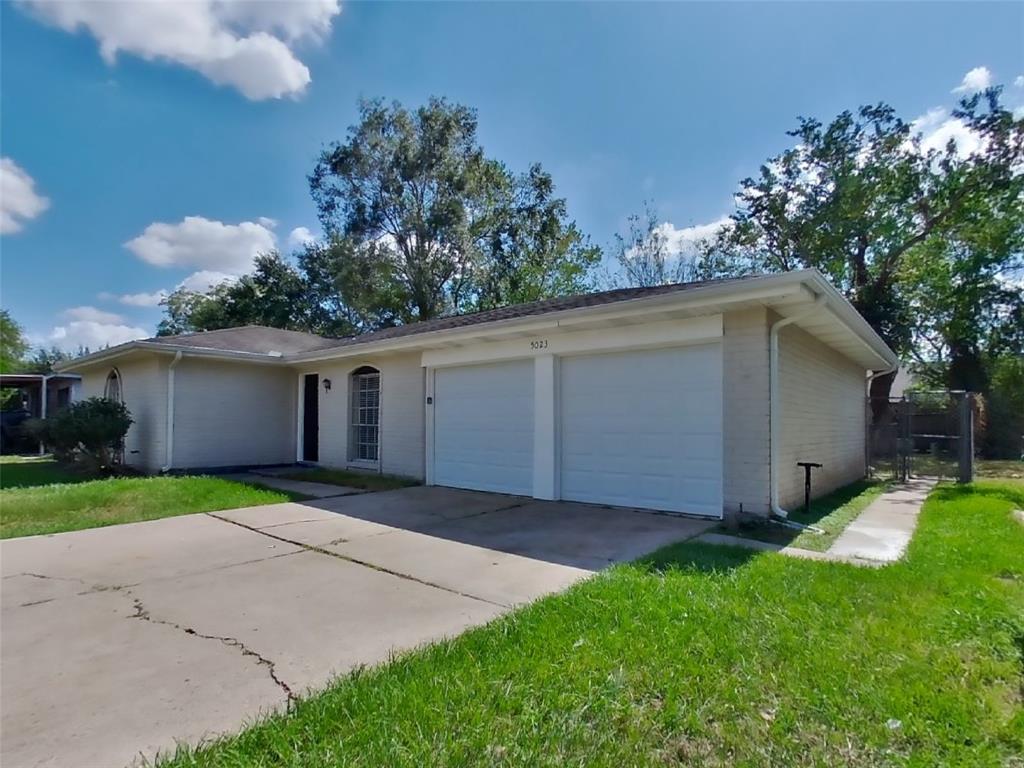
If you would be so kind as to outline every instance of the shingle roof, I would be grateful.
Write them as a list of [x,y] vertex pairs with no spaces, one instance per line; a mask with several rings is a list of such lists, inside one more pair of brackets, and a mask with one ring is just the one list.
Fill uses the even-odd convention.
[[335,348],[399,338],[436,331],[454,329],[492,322],[536,316],[566,310],[592,307],[665,294],[676,293],[712,285],[726,285],[764,276],[750,275],[733,278],[698,281],[640,288],[627,288],[548,299],[459,315],[454,315],[383,329],[353,337],[333,340],[324,349]]
[[165,344],[226,351],[268,354],[275,352],[285,355],[312,351],[336,345],[342,340],[323,337],[308,333],[254,325],[177,335],[155,337],[142,342]]
[[277,352],[286,355],[348,347],[355,345],[401,338],[437,331],[462,328],[493,322],[537,316],[560,311],[599,306],[660,295],[683,292],[711,285],[723,285],[758,278],[761,274],[741,277],[638,288],[627,288],[548,299],[459,315],[454,315],[387,328],[347,338],[329,338],[307,333],[252,325],[242,327],[147,339],[143,343],[157,343],[227,351],[267,354]]

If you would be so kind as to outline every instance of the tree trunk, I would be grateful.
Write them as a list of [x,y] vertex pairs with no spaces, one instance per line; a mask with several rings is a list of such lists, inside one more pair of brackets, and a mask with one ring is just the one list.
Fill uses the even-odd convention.
[[889,399],[893,383],[896,376],[896,371],[877,376],[871,381],[869,394],[872,416],[872,426],[881,423],[890,408]]

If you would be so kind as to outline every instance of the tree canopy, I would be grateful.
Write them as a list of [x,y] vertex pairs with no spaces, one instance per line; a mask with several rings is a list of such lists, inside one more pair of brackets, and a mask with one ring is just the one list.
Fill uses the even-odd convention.
[[335,335],[347,334],[444,315],[587,291],[601,254],[568,218],[565,200],[557,196],[552,178],[538,163],[518,175],[486,155],[478,140],[476,115],[473,109],[437,98],[414,110],[377,100],[361,102],[359,121],[349,129],[346,139],[324,148],[308,180],[325,234],[323,242],[308,244],[292,262],[274,253],[258,258],[252,273],[200,295],[180,288],[165,301],[165,318],[158,329],[161,335],[255,323]]
[[555,196],[553,179],[537,163],[521,174],[514,174],[500,162],[487,157],[478,142],[475,110],[437,98],[412,112],[396,102],[362,101],[359,123],[350,129],[346,140],[324,150],[309,180],[322,225],[332,239],[346,239],[362,264],[389,285],[385,296],[405,321],[586,290],[588,274],[601,255],[567,218],[565,200]]
[[[694,255],[673,253],[648,208],[647,220],[632,217],[628,236],[619,236],[617,255],[627,281],[637,285],[813,267],[824,273],[899,354],[940,371],[944,386],[977,389],[985,384],[982,359],[986,354],[1024,354],[1024,303],[1021,276],[1024,230],[1024,123],[1001,104],[999,87],[962,100],[953,115],[974,142],[968,149],[951,140],[943,147],[927,147],[918,132],[884,103],[844,112],[827,124],[803,117],[791,133],[795,146],[764,162],[757,175],[741,181],[731,222],[699,245]],[[872,393],[881,397],[888,393],[892,377],[877,378]]]
[[0,373],[20,372],[22,369],[24,356],[29,351],[29,345],[25,338],[22,327],[17,323],[6,309],[0,309]]

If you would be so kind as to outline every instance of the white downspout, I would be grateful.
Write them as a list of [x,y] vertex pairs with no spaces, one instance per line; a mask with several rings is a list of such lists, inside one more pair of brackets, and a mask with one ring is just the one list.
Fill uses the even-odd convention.
[[779,397],[779,331],[784,327],[806,318],[828,303],[826,295],[820,293],[815,299],[813,305],[803,312],[778,320],[770,326],[770,391],[769,395],[770,443],[770,502],[771,514],[785,520],[789,513],[780,507],[778,499],[779,488],[778,477],[778,454],[780,438]]
[[166,449],[165,464],[161,468],[161,473],[166,473],[171,469],[173,462],[174,416],[174,396],[175,368],[182,358],[183,354],[179,349],[175,355],[168,368],[166,418],[166,428],[165,445]]
[[[48,413],[48,382],[51,376],[43,374],[41,382],[40,420],[46,420]],[[42,440],[40,440],[39,447],[39,455],[45,455],[45,446]]]

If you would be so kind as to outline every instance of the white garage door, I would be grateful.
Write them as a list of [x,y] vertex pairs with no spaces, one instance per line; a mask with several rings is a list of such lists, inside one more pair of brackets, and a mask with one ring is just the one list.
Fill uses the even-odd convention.
[[570,500],[716,516],[722,513],[722,384],[720,343],[708,345],[566,358],[561,359],[561,497]]
[[534,372],[532,360],[439,369],[435,372],[434,439],[434,483],[438,485],[525,495],[533,494],[533,412]]

